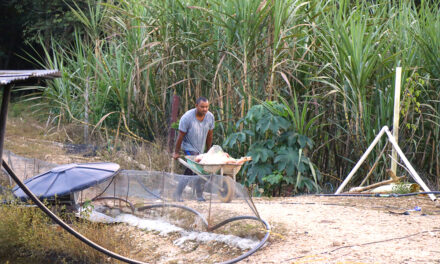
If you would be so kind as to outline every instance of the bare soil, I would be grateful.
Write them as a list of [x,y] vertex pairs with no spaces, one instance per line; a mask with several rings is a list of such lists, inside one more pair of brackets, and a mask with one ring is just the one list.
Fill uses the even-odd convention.
[[[440,263],[440,208],[426,196],[414,196],[398,198],[384,198],[334,197],[309,195],[284,198],[255,198],[254,202],[262,218],[269,222],[272,228],[271,238],[267,244],[253,255],[241,262],[244,263]],[[152,260],[156,263],[176,263],[225,261],[229,256],[236,256],[241,253],[227,248],[216,251],[211,250],[219,245],[186,245],[186,248],[175,249],[172,243],[160,242],[151,242],[155,237],[149,234],[144,237],[134,238],[139,246],[135,251],[144,248],[145,242],[158,250],[142,253],[141,259]],[[39,153],[49,153],[39,157],[46,161],[60,164],[87,161],[80,155],[67,155],[57,143],[44,139],[30,139],[16,133],[7,133],[6,148],[18,150],[18,154],[26,156],[26,149],[39,149]],[[185,252],[192,252],[191,247],[205,248],[205,255],[191,256],[178,260],[174,257]],[[115,226],[115,230],[130,235],[130,227]],[[417,206],[421,207],[421,211],[408,211]],[[233,202],[228,208],[234,210]],[[237,206],[236,210],[240,210],[241,205]],[[131,252],[136,256],[139,252]]]
[[[250,263],[440,263],[440,210],[428,197],[418,196],[403,198],[363,198],[300,196],[289,198],[279,198],[267,200],[257,199],[256,204],[262,218],[285,232],[271,235],[279,238],[269,243],[266,247],[244,261]],[[421,207],[421,211],[406,211],[416,206]]]

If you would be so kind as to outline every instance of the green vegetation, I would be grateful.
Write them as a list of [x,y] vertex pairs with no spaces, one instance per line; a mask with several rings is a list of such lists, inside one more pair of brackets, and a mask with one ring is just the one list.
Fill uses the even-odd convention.
[[[283,188],[294,192],[315,191],[325,184],[336,185],[345,177],[381,128],[392,123],[395,67],[403,66],[400,143],[411,162],[425,175],[426,181],[439,185],[440,163],[438,156],[440,137],[440,81],[440,14],[438,1],[422,1],[416,6],[413,1],[375,1],[229,0],[225,1],[165,0],[126,0],[122,1],[92,1],[84,5],[71,4],[68,11],[78,21],[71,34],[73,40],[67,44],[55,37],[50,42],[50,47],[44,44],[47,38],[40,39],[45,51],[38,60],[42,66],[62,70],[62,78],[54,80],[42,93],[43,102],[50,111],[49,120],[60,126],[70,123],[89,123],[93,128],[93,137],[103,133],[106,142],[113,142],[124,136],[141,141],[161,140],[168,128],[172,96],[176,94],[181,98],[181,113],[193,106],[196,97],[203,95],[211,99],[212,110],[217,120],[214,143],[222,144],[227,137],[228,151],[237,156],[252,155],[255,159],[242,173],[248,184],[257,183],[268,188],[267,193],[284,194]],[[384,169],[389,167],[388,148],[374,173],[373,181],[385,178]],[[384,146],[382,141],[361,170],[368,171]],[[283,132],[298,136],[290,141],[282,137]]]
[[[16,204],[9,205],[1,204],[0,209],[0,260],[4,263],[43,263],[51,262],[56,263],[103,263],[105,259],[102,254],[86,245],[72,236],[72,235],[64,231],[57,225],[53,225],[48,217],[37,207],[32,207]],[[120,234],[115,234],[111,227],[101,225],[82,221],[73,221],[72,215],[64,215],[65,220],[71,222],[74,228],[83,234],[94,234],[91,239],[107,248],[127,254],[133,246],[126,240],[120,240]]]
[[[0,13],[16,21],[1,24],[4,31],[9,29],[8,25],[19,25],[26,42],[34,43],[35,51],[28,54],[27,59],[39,63],[38,68],[57,68],[63,76],[48,83],[48,87],[27,95],[26,99],[43,112],[48,131],[38,137],[54,140],[67,136],[69,141],[80,141],[83,131],[81,125],[88,124],[93,141],[108,147],[101,153],[104,159],[124,163],[125,153],[151,169],[169,170],[170,160],[163,148],[168,129],[173,95],[180,95],[180,113],[192,107],[196,98],[202,95],[208,97],[216,120],[214,143],[221,145],[234,157],[250,155],[254,158],[241,171],[237,179],[249,186],[254,186],[265,195],[272,196],[319,191],[326,186],[336,187],[348,173],[382,127],[391,125],[393,112],[395,67],[403,67],[399,142],[407,156],[429,185],[440,188],[440,1],[399,1],[298,0],[180,0],[14,1],[2,5]],[[17,263],[21,255],[25,261],[45,262],[50,255],[52,262],[103,262],[103,256],[57,228],[35,208],[0,205],[0,256],[14,256],[6,261]],[[71,221],[82,234],[93,234],[98,243],[125,256],[132,256],[130,241],[109,227]],[[351,182],[359,182],[378,159],[378,166],[373,172],[372,181],[383,180],[389,167],[390,146],[381,154],[386,143],[383,139]],[[0,43],[1,66],[8,65],[10,47],[15,46],[14,38],[5,37]],[[33,131],[37,125],[26,121],[12,127],[16,137]],[[30,110],[18,104],[10,113],[17,117]],[[18,154],[29,153],[29,142],[16,147]],[[32,148],[35,154],[49,153],[47,145]],[[408,192],[407,186],[402,184],[393,191],[401,193]]]
[[415,183],[413,186],[411,183],[405,182],[400,182],[398,183],[392,187],[392,193],[403,194],[417,192],[419,188],[415,187]]
[[[278,195],[282,194],[283,185],[293,185],[295,193],[299,191],[319,191],[318,179],[320,181],[320,175],[315,166],[304,153],[313,148],[313,143],[311,139],[304,135],[297,132],[303,130],[297,121],[298,117],[298,109],[294,110],[290,109],[287,102],[284,104],[268,101],[260,105],[253,106],[247,114],[245,118],[237,123],[237,127],[244,123],[247,129],[234,133],[230,134],[223,145],[229,149],[236,145],[240,144],[240,148],[248,150],[247,155],[253,158],[252,162],[244,167],[247,174],[246,184],[265,183],[265,191],[269,194],[276,194],[275,190],[278,190]],[[312,125],[312,120],[308,127]],[[305,127],[304,131],[309,131]]]

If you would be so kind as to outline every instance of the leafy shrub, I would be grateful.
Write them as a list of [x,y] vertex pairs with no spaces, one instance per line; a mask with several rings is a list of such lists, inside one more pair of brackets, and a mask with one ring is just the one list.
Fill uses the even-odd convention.
[[[319,191],[319,187],[318,182],[321,176],[315,166],[305,154],[313,147],[313,141],[308,137],[298,133],[298,121],[286,102],[281,103],[272,101],[268,101],[252,107],[244,118],[237,123],[237,128],[246,126],[247,128],[229,135],[225,141],[223,147],[229,149],[240,147],[248,152],[245,155],[252,156],[252,161],[244,166],[243,171],[247,175],[246,185],[259,184],[264,186],[266,195],[274,192],[277,188],[281,191],[283,184],[293,188],[293,192],[304,192]],[[309,124],[313,123],[312,119]]]

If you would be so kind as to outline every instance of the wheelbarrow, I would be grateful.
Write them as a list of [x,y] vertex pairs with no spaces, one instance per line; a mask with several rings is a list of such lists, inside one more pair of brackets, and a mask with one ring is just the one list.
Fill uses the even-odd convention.
[[236,175],[240,170],[243,164],[201,164],[195,161],[195,156],[191,155],[187,155],[184,160],[180,158],[178,159],[181,164],[188,168],[193,172],[209,183],[212,184],[211,176],[219,172],[221,176],[227,176],[225,177],[220,177],[220,181],[218,184],[218,191],[219,197],[222,202],[230,202],[234,198],[235,192],[235,187]]

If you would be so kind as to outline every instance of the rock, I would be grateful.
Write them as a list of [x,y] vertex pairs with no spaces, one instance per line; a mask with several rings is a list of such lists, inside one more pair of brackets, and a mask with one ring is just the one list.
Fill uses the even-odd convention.
[[196,250],[199,246],[199,244],[197,242],[193,241],[185,241],[185,242],[179,245],[179,248],[186,253],[192,252],[192,251]]

